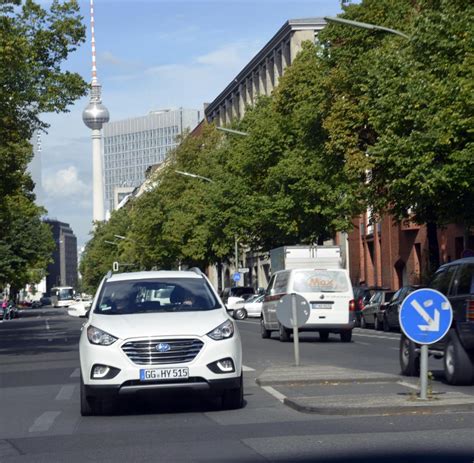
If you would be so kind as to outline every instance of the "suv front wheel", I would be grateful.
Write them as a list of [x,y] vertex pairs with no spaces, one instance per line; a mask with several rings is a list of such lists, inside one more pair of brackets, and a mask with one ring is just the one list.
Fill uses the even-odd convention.
[[468,385],[472,383],[474,374],[473,365],[469,356],[462,345],[456,332],[453,329],[449,334],[447,343],[445,347],[444,358],[444,366],[445,376],[448,383],[454,385]]
[[240,384],[238,388],[229,389],[225,391],[222,396],[222,408],[229,410],[235,409],[239,409],[243,407],[243,374],[241,374],[240,379]]

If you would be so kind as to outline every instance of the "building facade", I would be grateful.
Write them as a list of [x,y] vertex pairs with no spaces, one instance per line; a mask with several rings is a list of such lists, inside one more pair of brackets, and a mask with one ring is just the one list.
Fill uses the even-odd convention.
[[[353,220],[354,227],[349,236],[350,260],[350,269],[351,279],[354,285],[382,286],[394,290],[408,284],[426,284],[428,279],[429,257],[426,225],[418,225],[408,220],[400,223],[395,222],[391,216],[385,216],[378,222],[372,224],[367,213]],[[453,224],[438,228],[438,239],[440,255],[440,264],[445,263],[462,257],[468,249],[474,250],[474,236],[470,235],[466,242],[464,226]]]
[[77,289],[78,278],[77,239],[72,230],[69,224],[52,219],[46,219],[45,221],[51,228],[54,240],[56,245],[52,256],[53,262],[48,265],[46,281],[46,292],[49,296],[52,287],[57,286],[71,286]]
[[152,112],[145,116],[107,123],[103,127],[103,148],[105,203],[105,209],[110,211],[114,210],[125,196],[130,193],[144,181],[146,169],[150,166],[164,161],[169,151],[178,145],[178,136],[185,131],[194,129],[200,120],[202,113],[198,110],[181,108],[176,110],[162,110]]
[[299,52],[304,41],[317,41],[318,32],[324,28],[327,22],[322,18],[299,19],[288,20],[270,40],[217,97],[214,101],[205,108],[205,115],[208,122],[213,122],[219,126],[224,126],[236,119],[241,119],[244,115],[246,106],[252,106],[259,95],[270,95],[287,67],[291,65],[294,59]]

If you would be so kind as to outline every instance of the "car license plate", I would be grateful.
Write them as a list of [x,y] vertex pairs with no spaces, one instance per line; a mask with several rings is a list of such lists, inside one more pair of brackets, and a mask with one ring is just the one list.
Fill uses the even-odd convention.
[[189,369],[186,367],[179,368],[166,368],[144,369],[140,369],[140,380],[143,381],[159,380],[170,379],[187,379],[189,376]]
[[314,309],[331,309],[332,307],[332,303],[311,303],[311,308]]

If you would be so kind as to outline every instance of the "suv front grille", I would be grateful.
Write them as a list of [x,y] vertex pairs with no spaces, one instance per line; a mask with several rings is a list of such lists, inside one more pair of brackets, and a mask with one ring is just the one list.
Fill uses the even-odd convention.
[[[203,346],[203,342],[197,339],[148,339],[146,340],[129,341],[122,346],[122,349],[125,353],[135,364],[142,365],[152,365],[167,364],[184,363],[192,361],[198,354]],[[160,346],[169,345],[169,350],[165,351],[159,351],[157,347]]]

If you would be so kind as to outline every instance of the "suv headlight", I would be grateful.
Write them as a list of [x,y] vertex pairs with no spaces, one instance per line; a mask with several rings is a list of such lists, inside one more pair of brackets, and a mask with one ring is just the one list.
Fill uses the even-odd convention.
[[232,322],[233,321],[227,320],[206,335],[215,340],[220,340],[227,339],[232,337],[234,333],[234,326]]
[[89,342],[95,345],[99,345],[108,346],[114,343],[117,339],[117,338],[91,325],[87,329],[87,335]]

